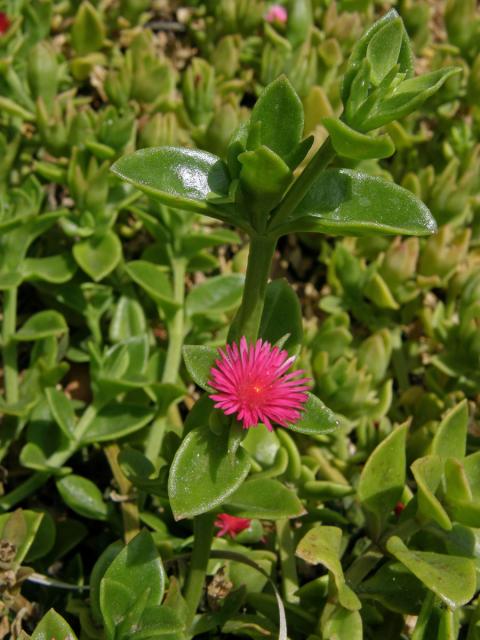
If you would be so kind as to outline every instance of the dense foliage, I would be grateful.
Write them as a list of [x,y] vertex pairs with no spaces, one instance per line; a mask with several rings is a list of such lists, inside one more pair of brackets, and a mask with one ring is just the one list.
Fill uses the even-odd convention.
[[[2,300],[0,394],[0,638],[144,640],[230,637],[358,640],[367,639],[480,640],[480,609],[477,602],[480,516],[479,392],[480,388],[480,107],[480,16],[474,0],[374,2],[367,0],[289,0],[274,6],[261,0],[149,1],[0,0],[0,295]],[[244,429],[211,406],[209,376],[219,348],[244,336],[281,344],[313,381],[303,417],[290,427]]]

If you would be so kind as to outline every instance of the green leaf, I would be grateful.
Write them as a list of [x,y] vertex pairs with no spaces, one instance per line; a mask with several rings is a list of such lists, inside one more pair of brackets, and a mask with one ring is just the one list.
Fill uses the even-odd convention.
[[224,505],[226,511],[240,517],[249,518],[260,518],[276,520],[282,518],[291,518],[298,517],[305,513],[305,509],[295,493],[276,480],[265,478],[254,478],[243,483],[234,493],[229,496]]
[[461,459],[465,456],[467,440],[468,416],[468,405],[466,399],[457,405],[446,414],[438,427],[432,442],[432,453],[442,457],[453,457]]
[[333,577],[338,593],[338,598],[341,605],[348,610],[353,611],[360,609],[361,605],[359,599],[350,587],[346,584],[340,560],[342,533],[341,529],[334,527],[322,526],[316,525],[302,538],[296,549],[296,555],[301,558],[306,562],[314,565],[321,564],[325,566]]
[[395,147],[391,139],[388,135],[373,137],[356,131],[340,120],[339,119],[327,117],[322,120],[322,125],[328,130],[334,149],[338,155],[356,160],[377,159],[390,157],[395,151]]
[[374,521],[372,523],[376,536],[378,536],[385,522],[403,493],[406,477],[406,463],[405,444],[408,425],[394,428],[387,438],[380,443],[369,457],[362,471],[358,486],[358,496],[361,503],[373,516]]
[[186,310],[189,315],[204,315],[227,312],[236,308],[240,303],[243,291],[245,279],[243,275],[237,274],[215,276],[196,286],[191,290],[186,299]]
[[451,530],[452,524],[448,515],[443,507],[435,495],[440,485],[443,472],[443,463],[441,458],[437,456],[428,456],[415,460],[411,467],[417,486],[418,512],[426,520],[432,520],[438,524],[444,530]]
[[76,13],[71,32],[71,38],[73,46],[78,54],[83,55],[96,51],[103,46],[105,37],[105,27],[101,16],[89,1],[84,0]]
[[287,428],[288,430],[309,435],[315,435],[329,433],[337,429],[339,425],[339,422],[335,415],[321,400],[309,392],[308,397],[299,421],[291,424]]
[[218,349],[201,345],[185,345],[182,351],[185,364],[188,372],[195,383],[206,391],[212,391],[208,386],[208,382],[210,378],[210,372],[216,361],[219,358]]
[[253,108],[250,120],[250,128],[259,126],[260,144],[267,147],[285,160],[292,154],[299,143],[303,133],[304,120],[302,103],[291,84],[285,76],[281,76],[266,87]]
[[49,405],[50,410],[56,422],[64,434],[70,439],[74,435],[76,423],[76,419],[72,404],[65,394],[53,387],[51,387],[45,390],[45,394]]
[[303,326],[301,309],[298,297],[286,280],[280,279],[271,282],[267,285],[265,301],[259,332],[259,336],[274,345],[288,333],[288,338],[282,347],[293,353],[297,351],[302,342],[303,336]]
[[292,231],[310,231],[326,233],[351,235],[387,234],[427,235],[435,232],[436,224],[429,210],[421,201],[408,191],[397,185],[380,178],[345,169],[330,169],[321,173],[319,177],[303,200],[285,222],[276,228],[273,222],[272,230],[280,235]]
[[263,145],[254,150],[241,153],[237,158],[241,165],[240,178],[240,184],[246,197],[246,206],[251,210],[265,215],[279,203],[283,194],[292,180],[293,175],[288,165],[283,161],[281,157],[267,147]]
[[33,546],[41,526],[45,514],[31,510],[18,509],[12,512],[0,515],[0,534],[1,538],[7,540],[14,545],[15,549],[14,565],[19,566],[23,561]]
[[45,310],[34,314],[29,317],[21,328],[17,332],[13,338],[18,341],[34,341],[53,336],[56,337],[68,332],[68,327],[63,316],[56,311],[50,310]]
[[362,621],[362,617],[358,611],[351,611],[342,607],[337,606],[322,626],[323,638],[331,638],[337,640],[363,640]]
[[150,589],[147,601],[148,606],[160,605],[163,597],[165,585],[165,574],[162,563],[151,534],[144,530],[134,537],[116,556],[104,574],[104,579],[113,580],[132,591],[135,599],[144,591],[146,586]]
[[221,215],[205,201],[210,194],[224,196],[228,195],[230,181],[226,166],[217,156],[203,151],[171,147],[158,147],[141,149],[132,154],[120,158],[110,169],[121,178],[133,184],[137,188],[167,205],[210,215],[224,219]]
[[240,244],[240,237],[236,233],[228,229],[217,228],[213,229],[204,228],[199,232],[191,232],[182,239],[182,248],[181,255],[190,259],[203,250],[212,247],[219,245]]
[[476,578],[475,563],[472,559],[429,552],[414,551],[407,548],[400,538],[393,536],[387,540],[387,550],[403,564],[450,608],[454,609],[465,604],[471,600],[476,590]]
[[120,342],[146,333],[147,325],[145,314],[141,305],[135,298],[123,295],[118,300],[109,328],[109,335],[111,342]]
[[139,430],[149,423],[156,416],[156,411],[154,407],[124,402],[111,402],[101,409],[96,416],[89,427],[82,441],[84,443],[92,443],[113,440],[135,432]]
[[155,607],[147,607],[143,613],[138,623],[135,627],[135,640],[152,640],[166,636],[166,640],[180,640],[183,636],[182,632],[185,627],[185,621],[172,609],[166,606],[159,606]]
[[120,241],[115,233],[111,230],[101,237],[91,237],[76,243],[73,248],[73,254],[76,261],[83,271],[88,275],[96,282],[100,281],[112,272],[118,264],[122,256],[122,247]]
[[52,609],[50,609],[44,616],[36,627],[31,637],[31,640],[76,640],[76,636],[71,628],[61,616]]
[[134,592],[128,585],[128,583],[118,581],[110,578],[105,577],[101,580],[100,587],[100,606],[103,620],[102,621],[107,633],[107,637],[112,640],[116,637],[117,629],[127,615],[137,603],[141,606],[145,606],[145,600],[149,595],[149,586],[143,588],[139,595]]
[[69,281],[75,273],[77,267],[70,253],[65,253],[60,255],[43,258],[28,258],[23,261],[21,268],[24,279],[30,281],[44,281],[52,283],[63,283]]
[[374,599],[392,611],[403,614],[418,615],[426,594],[426,590],[422,582],[411,573],[405,566],[398,562],[389,561],[385,564],[371,577],[363,581],[357,588],[357,593],[363,598]]
[[173,293],[170,281],[162,267],[147,261],[137,260],[126,264],[125,269],[128,274],[149,296],[149,297],[167,313],[173,312],[177,310],[179,306],[173,299]]
[[96,484],[86,478],[72,474],[57,481],[56,486],[63,500],[67,506],[77,513],[88,518],[99,520],[105,520],[107,516],[107,507],[104,501],[101,493]]
[[168,489],[171,506],[176,520],[197,515],[209,511],[223,503],[239,486],[248,474],[250,465],[247,453],[240,446],[234,454],[229,450],[229,429],[219,435],[214,434],[207,426],[201,426],[190,431],[183,441],[176,453],[170,470]]
[[366,52],[366,58],[370,64],[370,77],[373,84],[378,86],[396,64],[399,56],[403,38],[404,30],[403,24],[401,18],[397,17],[384,25],[371,39],[368,44]]

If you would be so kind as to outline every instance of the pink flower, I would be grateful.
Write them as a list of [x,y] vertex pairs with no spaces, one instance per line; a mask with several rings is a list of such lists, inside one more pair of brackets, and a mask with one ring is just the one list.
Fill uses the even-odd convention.
[[7,32],[11,24],[11,22],[6,13],[2,12],[0,12],[0,35],[2,35]]
[[284,427],[298,421],[308,396],[307,392],[310,380],[302,376],[303,370],[286,373],[296,358],[288,356],[288,352],[259,339],[255,345],[248,345],[245,337],[241,337],[240,346],[236,344],[227,345],[225,352],[219,348],[220,358],[216,360],[215,365],[211,370],[211,379],[208,383],[216,392],[209,397],[216,402],[215,407],[220,409],[227,415],[236,414],[237,421],[243,421],[243,427],[248,428],[263,423],[272,431],[272,421]]
[[273,4],[268,10],[265,16],[265,20],[270,23],[277,22],[283,24],[287,23],[288,17],[288,13],[285,7],[281,6],[283,5]]
[[219,530],[216,535],[220,537],[228,535],[233,538],[244,530],[249,528],[251,521],[250,519],[237,517],[224,513],[218,515],[217,519],[215,520],[214,525],[219,528]]

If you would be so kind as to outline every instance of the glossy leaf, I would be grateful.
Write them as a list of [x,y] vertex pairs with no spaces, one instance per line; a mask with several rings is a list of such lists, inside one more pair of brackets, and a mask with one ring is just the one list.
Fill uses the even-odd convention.
[[435,495],[440,485],[443,471],[443,464],[441,459],[437,456],[426,456],[428,457],[419,458],[412,464],[411,469],[417,484],[418,511],[421,516],[427,520],[432,520],[438,524],[441,528],[448,531],[452,528],[452,524],[448,515],[440,502]]
[[395,147],[391,139],[388,135],[383,135],[378,137],[374,137],[360,133],[351,128],[341,120],[333,118],[324,118],[321,123],[329,132],[333,147],[338,155],[356,160],[377,159],[390,157],[395,151]]
[[241,485],[233,494],[229,496],[224,506],[228,512],[240,517],[249,518],[259,518],[270,519],[291,518],[301,516],[305,511],[303,505],[294,492],[286,488],[283,484],[276,480],[265,478],[252,478]]
[[204,390],[209,391],[208,382],[210,378],[210,372],[215,363],[215,360],[219,357],[217,349],[201,345],[187,345],[183,347],[183,358],[188,371],[194,382]]
[[302,538],[296,549],[296,555],[303,559],[307,563],[315,565],[320,564],[324,565],[332,575],[337,589],[339,602],[345,608],[351,611],[359,610],[361,606],[359,599],[350,587],[345,582],[343,571],[340,561],[340,554],[342,535],[342,530],[336,527],[320,526],[316,525]]
[[303,106],[293,87],[285,76],[281,76],[268,85],[257,101],[252,111],[250,121],[250,127],[259,126],[259,132],[260,144],[267,147],[284,159],[288,158],[300,142],[303,132]]
[[432,442],[432,453],[444,457],[455,457],[460,459],[464,457],[466,452],[466,446],[468,422],[468,405],[465,399],[448,412],[443,419],[438,427]]
[[100,520],[105,520],[107,516],[107,507],[104,501],[101,493],[96,484],[86,478],[77,475],[71,474],[57,481],[57,488],[64,502],[75,512],[85,517]]
[[204,315],[227,312],[236,308],[240,303],[244,286],[244,276],[239,274],[232,274],[215,276],[196,286],[191,290],[186,299],[186,310],[189,315]]
[[176,520],[204,513],[222,504],[240,485],[248,473],[250,464],[246,453],[240,446],[235,453],[229,452],[229,433],[227,428],[220,436],[215,434],[205,426],[200,426],[190,431],[183,441],[176,453],[169,473],[168,490],[171,506]]
[[41,258],[26,258],[21,266],[23,276],[25,280],[32,281],[41,280],[52,283],[63,283],[69,281],[74,274],[77,268],[72,256],[68,253],[64,253],[56,256]]
[[381,603],[390,610],[404,614],[418,615],[426,594],[426,589],[420,580],[416,577],[401,563],[389,561],[385,564],[372,576],[363,581],[358,588],[359,595],[363,598],[371,598]]
[[50,310],[41,311],[30,316],[23,325],[17,332],[14,337],[16,341],[34,341],[53,336],[60,336],[68,331],[68,327],[63,316],[56,311]]
[[378,32],[374,34],[368,44],[366,52],[366,58],[370,64],[370,76],[371,80],[375,85],[379,85],[396,64],[399,56],[403,38],[404,30],[403,24],[401,19],[397,17],[385,24]]
[[405,443],[408,426],[404,425],[396,428],[380,443],[369,457],[362,471],[358,486],[358,497],[363,506],[372,513],[375,519],[375,531],[377,535],[403,493],[406,477],[406,464]]
[[70,439],[74,435],[76,423],[76,419],[71,402],[65,394],[53,387],[46,389],[45,394],[52,414],[56,422],[66,436]]
[[215,211],[206,202],[207,196],[213,194],[224,196],[228,194],[229,180],[227,169],[223,163],[217,156],[203,151],[170,147],[158,147],[141,149],[132,154],[120,158],[111,168],[120,178],[129,182],[142,191],[168,205],[188,210],[215,215]]
[[76,636],[71,628],[67,623],[57,612],[52,609],[50,609],[41,620],[36,627],[31,637],[31,640],[76,640]]
[[427,207],[410,192],[395,184],[380,178],[345,169],[330,169],[321,173],[319,177],[303,200],[287,220],[276,229],[274,223],[272,228],[279,234],[291,231],[311,231],[327,233],[352,235],[387,234],[427,235],[436,232],[436,223]]
[[335,415],[321,400],[311,393],[308,393],[308,398],[301,415],[300,420],[291,424],[286,428],[291,431],[302,433],[309,435],[315,435],[332,432],[338,428],[339,422]]
[[128,263],[124,268],[128,274],[152,299],[157,304],[168,313],[174,311],[178,308],[178,304],[173,300],[173,294],[171,284],[166,274],[164,269],[152,263],[141,260]]
[[272,344],[276,344],[281,338],[288,334],[288,337],[282,348],[286,349],[291,353],[296,352],[302,341],[303,333],[303,327],[301,310],[298,297],[286,280],[281,279],[270,282],[267,286],[264,307],[259,332],[259,336]]
[[337,606],[325,622],[322,628],[324,638],[331,638],[337,640],[363,640],[362,621],[362,617],[358,611],[353,611]]
[[387,542],[387,549],[393,555],[444,602],[449,607],[453,609],[470,601],[476,591],[476,574],[474,561],[467,558],[428,552],[409,550],[398,537],[392,536]]
[[[293,178],[292,172],[287,164],[275,153],[266,146],[262,145],[254,150],[242,153],[237,157],[241,165],[240,178],[240,184],[245,195],[248,208],[253,211],[265,215],[279,203],[283,194]],[[262,176],[261,182],[258,176]]]
[[73,254],[76,261],[83,271],[88,275],[96,282],[100,281],[112,272],[118,264],[122,256],[122,249],[121,244],[116,234],[112,231],[107,231],[107,233],[99,238],[95,237],[89,238],[76,243],[73,248]]
[[83,441],[85,443],[113,440],[135,432],[142,428],[154,418],[156,411],[154,407],[123,402],[121,403],[113,402],[108,404],[99,411],[89,427]]

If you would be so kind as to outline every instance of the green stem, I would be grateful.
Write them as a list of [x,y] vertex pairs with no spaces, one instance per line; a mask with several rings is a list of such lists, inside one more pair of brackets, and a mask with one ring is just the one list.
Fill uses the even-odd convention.
[[214,524],[214,515],[207,513],[194,517],[194,541],[190,568],[185,591],[185,598],[187,606],[187,618],[186,622],[187,630],[191,625],[201,599],[213,536]]
[[[181,360],[181,356],[184,337],[184,324],[185,320],[184,313],[185,279],[186,265],[185,260],[174,258],[172,260],[174,302],[178,303],[179,307],[168,324],[168,344],[166,358],[162,378],[162,383],[174,383],[177,381]],[[146,445],[145,454],[153,464],[156,464],[159,454],[166,426],[166,416],[160,414],[151,426]]]
[[319,173],[325,169],[335,156],[335,152],[330,138],[327,138],[298,178],[291,187],[273,215],[273,219],[269,229],[274,232],[286,219],[304,198],[310,189],[313,183],[317,180]]
[[295,545],[293,539],[290,523],[288,519],[280,519],[276,521],[276,528],[282,579],[282,590],[285,601],[291,603],[298,603],[299,599],[296,593],[298,590],[298,579],[295,556]]
[[266,289],[270,272],[272,258],[276,247],[276,239],[271,236],[255,235],[251,238],[245,284],[241,306],[230,330],[228,342],[237,341],[244,335],[248,342],[253,342],[257,338],[264,306]]
[[13,337],[16,330],[17,303],[18,291],[17,286],[4,291],[2,332],[4,381],[5,393],[7,403],[12,404],[18,402],[18,374],[17,351],[17,345]]

